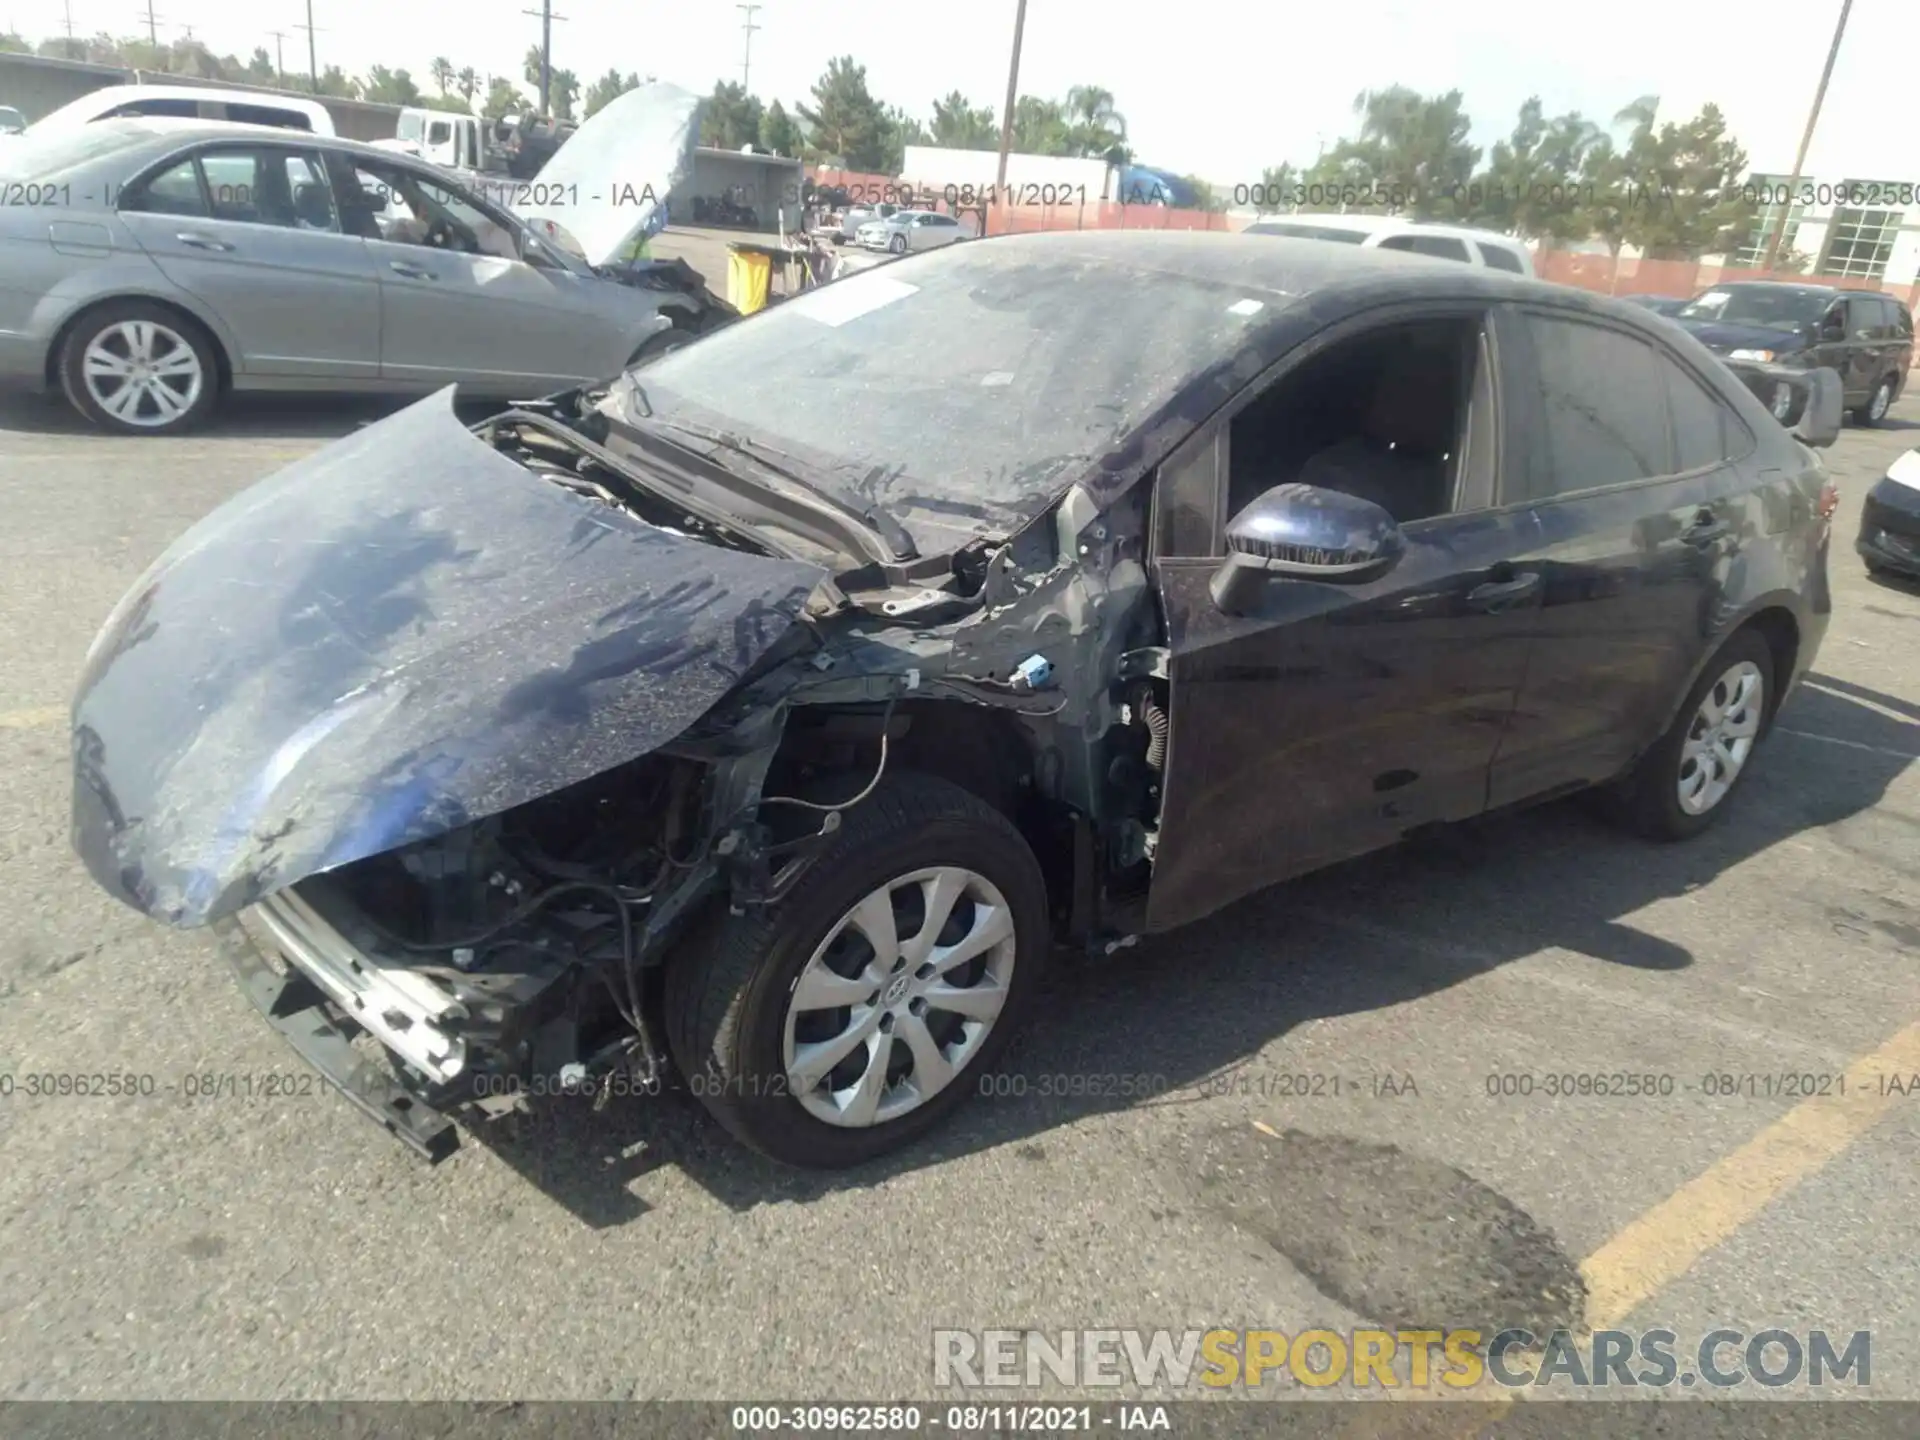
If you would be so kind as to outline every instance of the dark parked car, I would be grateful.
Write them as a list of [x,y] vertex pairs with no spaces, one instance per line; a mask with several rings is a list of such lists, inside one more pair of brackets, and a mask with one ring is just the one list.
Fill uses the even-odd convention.
[[1878,424],[1903,388],[1913,357],[1914,325],[1906,305],[1890,295],[1824,286],[1755,281],[1719,285],[1697,296],[1673,316],[1715,353],[1727,358],[1803,368],[1830,367],[1842,376],[1844,402],[1860,424]]
[[1920,579],[1920,450],[1908,450],[1890,465],[1886,474],[1870,490],[1864,501],[1856,547],[1871,574],[1896,574],[1911,579]]
[[446,391],[335,443],[225,503],[163,554],[109,619],[86,660],[73,713],[74,843],[100,886],[172,927],[212,924],[267,1021],[361,1108],[430,1155],[455,1141],[447,1111],[573,1087],[624,1096],[677,1073],[734,1135],[783,1161],[832,1167],[879,1154],[922,1132],[980,1087],[1031,1000],[1054,940],[1097,952],[1198,919],[1253,891],[1431,827],[1597,785],[1638,832],[1684,838],[1713,823],[1827,628],[1831,486],[1813,449],[1838,431],[1836,383],[1791,434],[1691,337],[1641,310],[1569,289],[1375,249],[1213,234],[1092,232],[1025,235],[932,251],[814,290],[595,387],[461,426]]

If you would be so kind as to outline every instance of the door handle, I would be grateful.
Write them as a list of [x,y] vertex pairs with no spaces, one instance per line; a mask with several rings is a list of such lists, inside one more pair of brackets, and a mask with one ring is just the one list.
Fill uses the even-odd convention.
[[216,252],[230,252],[235,249],[234,245],[205,235],[192,232],[181,232],[176,235],[176,241],[191,247]]
[[390,262],[390,270],[408,278],[426,280],[433,280],[438,277],[432,272],[400,261]]
[[1702,512],[1693,525],[1683,532],[1680,539],[1683,544],[1698,548],[1710,546],[1728,535],[1732,528],[1729,523],[1707,512]]
[[1535,595],[1541,586],[1538,573],[1528,572],[1506,580],[1481,584],[1469,592],[1466,598],[1469,606],[1490,613],[1500,613]]

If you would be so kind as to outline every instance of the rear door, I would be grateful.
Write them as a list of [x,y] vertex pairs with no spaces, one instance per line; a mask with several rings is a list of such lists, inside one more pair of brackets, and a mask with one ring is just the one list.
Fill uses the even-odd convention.
[[169,280],[200,300],[221,319],[239,350],[233,362],[244,375],[353,381],[378,377],[381,294],[365,242],[343,233],[320,153],[290,146],[221,142],[204,146],[126,188],[119,215]]
[[[633,300],[616,283],[558,268],[536,267],[519,258],[519,231],[508,218],[428,172],[342,154],[345,193],[373,197],[381,204],[365,243],[381,290],[382,378],[426,387],[458,382],[485,394],[533,393],[604,377],[621,369],[636,346]],[[368,226],[366,207],[349,205],[364,230]]]
[[1529,397],[1523,462],[1510,470],[1515,498],[1534,515],[1538,539],[1515,563],[1543,576],[1542,606],[1522,692],[1493,770],[1491,802],[1499,806],[1618,775],[1658,733],[1720,628],[1727,572],[1766,523],[1752,512],[1737,460],[1755,450],[1754,436],[1707,379],[1647,338],[1583,314],[1528,307],[1516,316],[1514,343],[1506,347],[1508,384]]

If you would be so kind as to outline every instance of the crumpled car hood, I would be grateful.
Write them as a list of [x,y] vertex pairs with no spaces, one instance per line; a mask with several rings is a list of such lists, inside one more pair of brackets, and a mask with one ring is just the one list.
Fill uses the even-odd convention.
[[235,497],[175,542],[118,606],[90,650],[72,714],[73,844],[97,882],[149,916],[183,928],[215,920],[308,876],[516,807],[657,749],[703,716],[792,625],[824,570],[803,563],[746,555],[675,535],[550,483],[479,440],[454,417],[450,388],[326,448]]
[[543,202],[518,204],[515,212],[540,235],[602,267],[619,261],[635,238],[653,228],[654,214],[665,206],[670,192],[689,172],[698,136],[701,97],[668,84],[654,83],[637,87],[610,102],[567,138],[525,191]]

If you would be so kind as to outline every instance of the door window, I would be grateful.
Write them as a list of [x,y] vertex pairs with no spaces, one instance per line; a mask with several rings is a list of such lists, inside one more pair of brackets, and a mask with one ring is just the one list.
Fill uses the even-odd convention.
[[1229,432],[1227,516],[1235,515],[1272,487],[1291,482],[1309,484],[1373,500],[1404,525],[1450,513],[1456,508],[1470,410],[1480,367],[1482,318],[1410,321],[1378,328],[1335,344],[1282,377],[1234,418]]
[[1428,256],[1471,263],[1465,242],[1452,237],[1423,234],[1403,234],[1389,237],[1380,242],[1378,248],[1411,252]]
[[392,242],[518,260],[520,256],[517,231],[464,193],[411,169],[355,158],[348,163],[357,188],[343,199],[343,223],[349,231]]
[[199,107],[197,101],[190,99],[152,97],[130,102],[109,110],[102,118],[133,117],[156,117],[199,118]]
[[261,125],[312,132],[310,117],[300,111],[257,105],[228,102],[225,107],[227,119],[236,123]]
[[1502,246],[1486,242],[1479,242],[1478,247],[1484,260],[1489,267],[1515,274],[1525,274],[1525,268],[1515,252]]
[[236,222],[284,228],[335,231],[339,226],[322,166],[316,156],[273,146],[221,146],[201,151],[199,162],[214,218]]
[[1659,355],[1647,343],[1618,331],[1582,321],[1534,313],[1524,317],[1532,352],[1532,372],[1519,382],[1532,391],[1538,433],[1529,457],[1530,494],[1535,498],[1574,493],[1675,472],[1668,437],[1666,382]]
[[131,187],[123,197],[120,208],[131,211],[199,218],[206,218],[209,214],[207,199],[202,189],[198,169],[192,159],[180,162]]
[[1749,432],[1730,408],[1678,363],[1662,356],[1659,364],[1666,379],[1667,399],[1672,419],[1678,471],[1689,471],[1739,457],[1750,448]]

